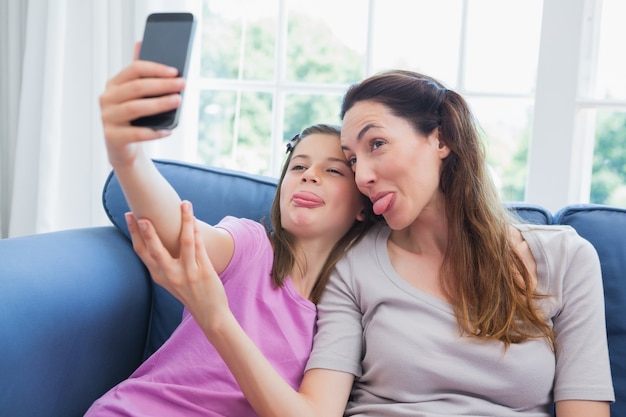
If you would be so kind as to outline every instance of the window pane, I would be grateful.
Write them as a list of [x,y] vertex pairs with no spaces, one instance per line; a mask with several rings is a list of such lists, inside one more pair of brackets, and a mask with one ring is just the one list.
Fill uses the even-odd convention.
[[[367,21],[367,7],[363,7],[363,0],[318,0],[314,2],[307,0],[290,0],[288,4],[288,27],[286,68],[287,80],[294,81],[340,83],[351,83],[363,78],[365,44],[367,37],[366,27]],[[349,16],[349,25],[345,20]]]
[[488,163],[495,183],[505,201],[523,201],[524,197],[527,174],[527,161],[532,122],[531,117],[533,108],[531,103],[527,100],[513,99],[500,99],[474,98],[469,100],[473,111],[485,135],[485,144]]
[[288,140],[304,128],[310,125],[320,123],[334,124],[341,125],[339,115],[342,95],[321,95],[299,94],[291,94],[286,97],[285,104],[284,139]]
[[542,0],[532,0],[505,1],[499,0],[469,0],[468,21],[465,57],[466,61],[465,88],[470,91],[528,94],[534,92],[538,58],[542,11]]
[[596,119],[596,129],[590,201],[593,203],[604,204],[626,207],[626,112],[598,111]]
[[452,88],[456,88],[457,73],[459,62],[460,33],[462,26],[462,0],[415,0],[411,1],[401,0],[378,0],[375,4],[373,28],[372,63],[373,72],[394,68],[408,69],[424,73],[442,81]]
[[247,172],[267,175],[271,172],[269,164],[271,151],[271,124],[272,94],[260,92],[216,91],[203,91],[200,95],[200,107],[198,153],[204,163],[213,166],[242,170]]
[[602,5],[602,10],[600,42],[596,83],[596,98],[600,99],[621,100],[626,100],[626,55],[624,52],[624,41],[626,38],[626,26],[623,21],[626,16],[626,2],[623,0],[603,0]]
[[278,0],[243,0],[213,1],[205,0],[203,9],[201,73],[201,77],[254,80],[271,80],[274,76],[274,62],[276,39],[276,32],[278,9]]

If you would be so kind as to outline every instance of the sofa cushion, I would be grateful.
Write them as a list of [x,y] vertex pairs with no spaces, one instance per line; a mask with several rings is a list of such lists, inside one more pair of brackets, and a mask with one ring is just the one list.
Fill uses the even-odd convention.
[[614,387],[616,396],[616,403],[612,405],[611,415],[620,416],[626,416],[626,355],[626,320],[624,316],[624,307],[626,300],[626,209],[597,205],[570,205],[555,214],[556,223],[570,225],[576,229],[579,234],[593,245],[598,253],[600,260],[603,278],[608,339]]
[[[227,215],[252,219],[258,221],[264,220],[268,227],[270,222],[269,212],[276,191],[277,179],[248,174],[242,172],[173,161],[154,160],[156,167],[178,193],[181,199],[191,201],[194,206],[194,213],[196,217],[210,224],[216,224]],[[153,283],[153,292],[150,325],[146,342],[145,358],[158,349],[180,322],[182,315],[182,304],[161,287]],[[129,209],[119,183],[112,172],[106,181],[103,192],[103,203],[106,213],[113,224],[129,237],[124,215]]]

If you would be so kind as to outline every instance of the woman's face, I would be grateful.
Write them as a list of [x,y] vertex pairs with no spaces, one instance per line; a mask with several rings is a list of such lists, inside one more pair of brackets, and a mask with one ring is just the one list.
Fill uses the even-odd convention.
[[450,152],[447,146],[439,141],[437,129],[427,136],[417,133],[406,119],[393,115],[387,106],[373,101],[362,101],[356,103],[344,116],[341,138],[342,148],[355,173],[355,180],[360,191],[369,197],[373,204],[375,214],[382,214],[390,227],[395,230],[404,229],[412,224],[424,210],[443,211],[442,195],[439,189],[440,171],[443,160]]

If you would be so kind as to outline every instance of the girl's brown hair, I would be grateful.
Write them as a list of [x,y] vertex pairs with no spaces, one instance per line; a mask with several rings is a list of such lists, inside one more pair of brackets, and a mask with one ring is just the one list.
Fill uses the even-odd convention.
[[[335,135],[340,141],[340,128],[334,125],[326,124],[316,124],[306,128],[292,139],[287,145],[287,157],[284,163],[270,213],[272,230],[270,237],[273,246],[274,254],[273,266],[271,272],[272,280],[276,286],[282,286],[286,277],[290,274],[294,266],[305,269],[306,265],[296,265],[295,246],[295,237],[281,226],[280,198],[282,182],[285,176],[294,150],[303,139],[312,134],[322,134]],[[329,279],[330,274],[338,261],[345,253],[347,249],[361,238],[373,223],[375,219],[369,199],[361,195],[364,206],[365,220],[359,221],[355,220],[351,228],[333,247],[318,277],[310,295],[310,300],[317,304]]]
[[378,74],[351,87],[345,95],[341,111],[341,119],[356,102],[367,100],[385,105],[393,114],[410,122],[417,133],[428,135],[439,128],[439,138],[452,150],[443,163],[440,175],[440,189],[444,195],[448,228],[448,242],[441,270],[443,290],[451,301],[461,332],[475,337],[502,341],[506,345],[522,342],[529,338],[545,337],[554,348],[554,332],[536,305],[536,300],[542,296],[535,293],[534,284],[524,263],[512,246],[509,237],[509,227],[515,220],[500,202],[493,182],[487,171],[485,155],[477,124],[466,102],[459,94],[447,89],[440,82],[430,77],[409,71],[395,70]]

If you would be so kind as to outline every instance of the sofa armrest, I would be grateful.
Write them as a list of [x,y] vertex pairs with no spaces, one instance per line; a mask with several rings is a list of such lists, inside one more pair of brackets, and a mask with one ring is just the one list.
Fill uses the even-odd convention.
[[20,416],[81,416],[93,401],[112,386],[129,375],[142,362],[150,311],[150,276],[132,249],[129,240],[113,227],[96,227],[0,240],[0,375],[0,409],[3,415]]

